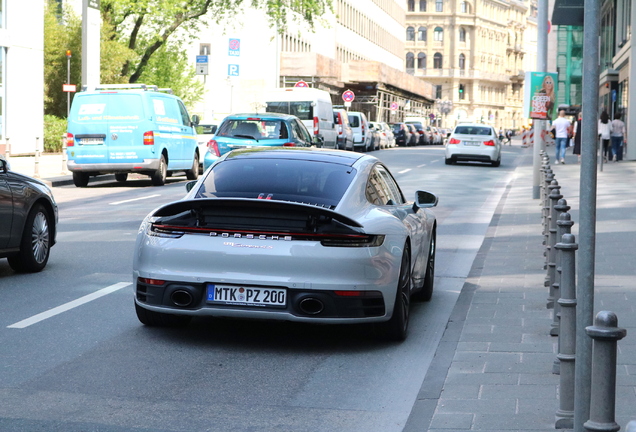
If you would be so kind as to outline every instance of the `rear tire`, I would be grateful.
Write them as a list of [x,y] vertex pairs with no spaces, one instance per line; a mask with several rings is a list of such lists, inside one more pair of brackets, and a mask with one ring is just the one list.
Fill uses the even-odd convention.
[[138,318],[141,323],[148,326],[161,327],[180,327],[187,326],[193,317],[186,315],[177,315],[161,313],[148,310],[135,303],[135,310]]
[[435,257],[436,253],[436,231],[434,230],[432,234],[429,248],[429,252],[427,261],[427,265],[424,282],[421,290],[414,294],[412,298],[419,301],[429,301],[431,300],[434,288]]
[[452,165],[452,160],[450,159],[445,159],[445,164],[448,165]]
[[407,243],[404,248],[401,264],[395,302],[391,319],[383,324],[383,331],[384,335],[388,340],[401,342],[405,340],[407,336],[410,312],[411,271],[411,260],[410,247]]
[[192,168],[191,169],[186,171],[186,178],[189,180],[195,180],[198,178],[199,174],[199,158],[198,154],[195,154]]
[[498,160],[494,162],[492,162],[492,166],[495,167],[499,167],[501,163],[501,155]]
[[126,173],[116,173],[115,176],[116,181],[119,182],[126,182],[128,174]]
[[85,187],[88,185],[89,181],[89,174],[82,172],[73,172],[73,182],[76,187]]
[[165,185],[166,180],[167,176],[167,168],[165,158],[162,154],[160,161],[159,167],[151,177],[152,183],[155,186],[161,186]]
[[52,217],[47,209],[40,204],[36,204],[30,212],[25,224],[20,245],[20,250],[18,254],[8,257],[8,262],[11,268],[17,272],[38,272],[44,269],[49,259],[51,243],[51,233],[50,229]]

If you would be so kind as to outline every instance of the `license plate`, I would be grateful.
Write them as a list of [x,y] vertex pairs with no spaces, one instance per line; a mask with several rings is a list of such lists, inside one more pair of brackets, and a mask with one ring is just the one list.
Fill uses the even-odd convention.
[[469,146],[479,146],[481,143],[478,141],[463,141],[463,144]]
[[79,138],[79,143],[83,145],[98,145],[103,144],[104,141],[103,138]]
[[207,289],[207,302],[217,304],[251,306],[264,307],[269,306],[282,307],[286,307],[286,289],[282,288],[249,287],[229,285],[208,284]]

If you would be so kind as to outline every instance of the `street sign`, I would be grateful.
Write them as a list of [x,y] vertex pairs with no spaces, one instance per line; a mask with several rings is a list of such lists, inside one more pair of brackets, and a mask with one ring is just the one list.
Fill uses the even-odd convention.
[[343,92],[342,97],[343,101],[347,102],[351,102],[355,99],[355,95],[354,92],[350,90],[347,90]]
[[199,64],[203,64],[203,63],[207,64],[209,61],[209,56],[207,55],[197,55],[196,58],[196,63]]
[[429,116],[431,120],[434,120],[435,119],[435,115],[434,113],[430,113]]
[[228,64],[228,76],[239,76],[239,65],[235,64]]
[[63,84],[63,91],[66,92],[76,92],[76,85],[72,84]]
[[294,85],[294,87],[298,87],[307,88],[309,87],[308,83],[302,80],[298,80]]
[[394,111],[398,110],[398,103],[396,102],[392,102],[390,105],[390,109]]
[[195,71],[197,75],[207,75],[208,73],[208,61],[209,56],[207,55],[197,55],[196,58],[196,66]]
[[240,39],[233,38],[229,38],[229,48],[228,55],[231,56],[240,56]]
[[612,102],[616,102],[617,96],[617,92],[614,88],[611,93]]

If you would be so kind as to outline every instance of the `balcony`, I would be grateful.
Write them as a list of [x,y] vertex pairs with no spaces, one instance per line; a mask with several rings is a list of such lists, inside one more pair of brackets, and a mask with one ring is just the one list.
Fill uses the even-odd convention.
[[511,80],[510,74],[499,73],[476,70],[467,70],[455,68],[437,69],[407,69],[407,72],[417,77],[428,78],[437,78],[441,77],[448,78],[459,78],[476,79],[489,81],[510,82]]

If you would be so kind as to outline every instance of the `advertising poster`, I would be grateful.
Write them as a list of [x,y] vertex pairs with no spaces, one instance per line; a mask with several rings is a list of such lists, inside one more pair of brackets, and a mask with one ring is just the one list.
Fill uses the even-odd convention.
[[528,118],[542,120],[553,120],[556,116],[557,86],[557,73],[531,72],[526,72],[526,81],[524,100],[524,110]]

